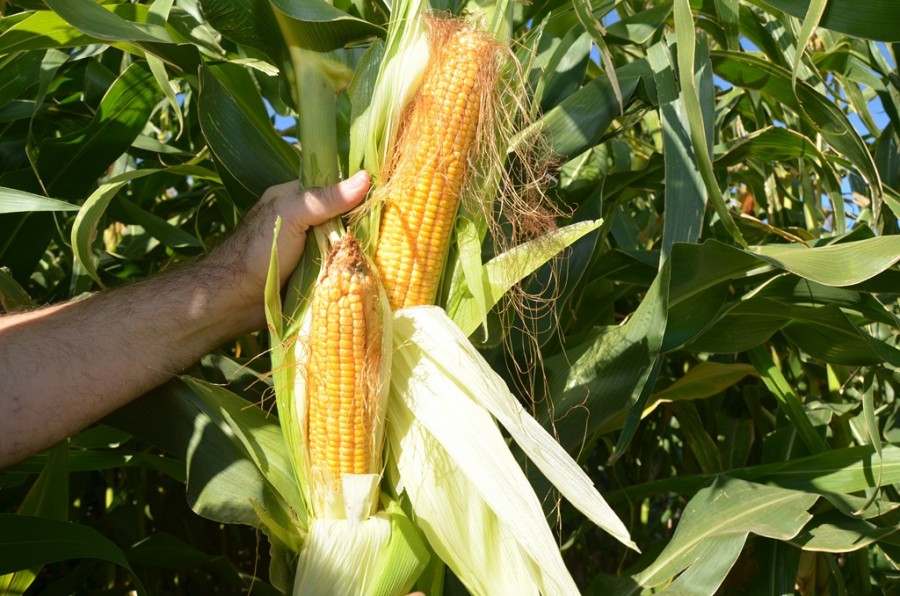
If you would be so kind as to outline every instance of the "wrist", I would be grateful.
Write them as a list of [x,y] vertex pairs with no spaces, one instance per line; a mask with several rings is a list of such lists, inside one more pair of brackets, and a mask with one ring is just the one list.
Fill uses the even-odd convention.
[[190,319],[189,325],[205,334],[211,334],[219,343],[227,341],[242,334],[257,330],[266,325],[263,306],[263,289],[252,287],[246,283],[246,273],[240,270],[240,262],[226,263],[212,255],[174,273],[172,281],[179,286],[190,288],[186,314]]

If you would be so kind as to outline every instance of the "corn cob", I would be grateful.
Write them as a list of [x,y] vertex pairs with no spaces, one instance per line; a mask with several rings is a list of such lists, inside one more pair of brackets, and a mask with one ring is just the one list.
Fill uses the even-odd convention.
[[379,377],[382,355],[383,322],[380,309],[381,299],[378,279],[367,263],[356,240],[348,236],[335,244],[326,262],[323,275],[317,284],[311,306],[311,323],[308,347],[307,408],[307,441],[314,482],[325,480],[329,485],[338,482],[344,474],[377,474],[381,472],[379,418]]
[[432,58],[393,153],[388,160],[390,169],[384,191],[385,196],[374,260],[383,280],[392,309],[434,303],[472,148],[475,144],[484,93],[496,60],[496,45],[486,34],[451,23],[453,30]]

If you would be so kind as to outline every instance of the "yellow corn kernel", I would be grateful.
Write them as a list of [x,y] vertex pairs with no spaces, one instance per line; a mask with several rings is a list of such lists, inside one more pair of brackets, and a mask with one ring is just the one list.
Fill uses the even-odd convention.
[[479,86],[496,62],[495,44],[486,34],[460,26],[453,32],[432,58],[389,163],[391,167],[385,190],[386,195],[374,257],[392,309],[434,303],[458,206],[470,152],[475,143],[483,93]]
[[317,284],[311,306],[311,324],[308,348],[307,402],[308,406],[307,433],[310,462],[315,477],[337,482],[345,474],[364,474],[381,473],[380,449],[375,445],[382,343],[383,321],[381,316],[378,280],[364,258],[357,240],[348,236],[335,244],[326,262],[324,274]]

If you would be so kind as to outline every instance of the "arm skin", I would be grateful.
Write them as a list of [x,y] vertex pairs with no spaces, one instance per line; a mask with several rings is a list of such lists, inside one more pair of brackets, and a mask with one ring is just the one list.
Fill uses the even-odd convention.
[[61,441],[175,375],[229,339],[265,326],[263,298],[276,216],[283,220],[278,242],[283,284],[300,259],[308,228],[352,208],[363,199],[370,183],[367,173],[363,172],[330,188],[301,193],[296,182],[271,187],[227,240],[200,261],[128,286],[39,310],[0,316],[0,469],[16,463]]

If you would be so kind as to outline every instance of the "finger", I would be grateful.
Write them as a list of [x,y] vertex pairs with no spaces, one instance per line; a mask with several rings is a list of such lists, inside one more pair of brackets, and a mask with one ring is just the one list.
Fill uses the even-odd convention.
[[370,178],[367,172],[363,170],[353,176],[337,184],[324,188],[310,190],[302,194],[296,204],[296,222],[302,226],[318,225],[335,216],[344,213],[359,204],[365,196],[370,184]]

